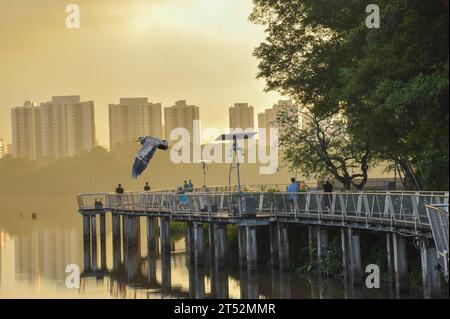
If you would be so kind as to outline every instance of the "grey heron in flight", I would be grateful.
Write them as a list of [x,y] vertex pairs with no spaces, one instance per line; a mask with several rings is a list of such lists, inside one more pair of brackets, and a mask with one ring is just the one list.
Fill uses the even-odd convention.
[[147,136],[145,137],[140,137],[137,142],[138,142],[143,146],[136,156],[132,169],[132,178],[137,179],[137,177],[141,175],[148,165],[158,148],[159,149],[167,151],[169,147],[167,141],[152,137]]

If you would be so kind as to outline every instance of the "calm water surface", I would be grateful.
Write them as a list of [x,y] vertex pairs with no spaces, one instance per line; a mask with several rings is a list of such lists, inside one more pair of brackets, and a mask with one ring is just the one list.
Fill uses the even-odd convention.
[[[172,252],[168,260],[158,255],[151,257],[147,255],[145,222],[141,222],[141,248],[130,254],[125,263],[123,257],[117,269],[113,269],[111,222],[109,215],[107,221],[106,259],[102,264],[100,245],[98,251],[98,269],[95,271],[83,269],[82,220],[73,202],[55,203],[51,205],[48,200],[36,201],[36,209],[17,203],[3,203],[0,207],[0,298],[257,298],[396,298],[392,289],[371,290],[364,288],[357,289],[344,285],[342,281],[332,282],[311,276],[300,276],[294,273],[283,274],[264,266],[258,273],[250,275],[234,268],[218,271],[208,265],[201,269],[195,269],[187,266],[184,237],[172,241]],[[68,289],[65,284],[66,276],[65,269],[68,264],[78,264],[82,273],[80,289]],[[37,219],[31,218],[35,211]]]

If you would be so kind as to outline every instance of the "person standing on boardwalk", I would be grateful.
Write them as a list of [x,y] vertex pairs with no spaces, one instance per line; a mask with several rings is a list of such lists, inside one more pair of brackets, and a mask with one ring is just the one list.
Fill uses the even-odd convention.
[[325,204],[327,209],[329,210],[331,209],[332,195],[328,193],[332,193],[333,191],[333,186],[330,182],[329,179],[326,179],[326,181],[323,185],[323,190],[325,194]]
[[118,206],[119,205],[122,205],[123,201],[122,196],[124,193],[124,189],[121,184],[118,184],[118,186],[115,191],[117,195],[116,197],[117,201]]
[[297,203],[299,188],[298,183],[297,183],[295,178],[293,177],[291,178],[291,182],[288,186],[288,198],[291,212],[297,211],[298,203]]
[[121,184],[118,184],[118,186],[115,191],[117,195],[118,194],[124,194],[124,189]]
[[188,188],[190,192],[192,192],[194,187],[192,180],[189,180],[188,184]]

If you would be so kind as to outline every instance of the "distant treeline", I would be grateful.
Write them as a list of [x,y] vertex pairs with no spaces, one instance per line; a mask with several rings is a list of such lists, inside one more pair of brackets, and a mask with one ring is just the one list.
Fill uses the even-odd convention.
[[[36,160],[7,157],[0,159],[0,197],[33,196],[74,196],[79,193],[92,193],[113,191],[119,182],[127,190],[141,190],[147,181],[153,189],[174,188],[185,180],[192,179],[195,186],[201,186],[203,182],[203,171],[200,163],[186,164],[175,164],[171,161],[169,152],[158,151],[152,160],[148,168],[138,180],[132,180],[131,175],[131,168],[140,145],[136,144],[122,145],[111,152],[102,147],[96,147],[91,150],[80,155],[70,158],[51,159],[43,158]],[[273,175],[259,175],[259,164],[243,164],[241,174],[242,182],[247,184],[272,183],[285,183],[289,182],[290,173],[286,170],[281,170]],[[207,185],[228,185],[229,164],[210,164],[207,173]],[[231,183],[235,183],[235,174],[233,170]]]

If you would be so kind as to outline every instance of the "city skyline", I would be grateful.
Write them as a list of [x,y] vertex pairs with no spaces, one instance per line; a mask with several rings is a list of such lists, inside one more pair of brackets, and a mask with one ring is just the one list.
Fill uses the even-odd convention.
[[[273,112],[275,108],[292,104],[291,100],[282,98],[275,101],[271,107],[259,106],[255,107],[246,102],[233,102],[231,107],[228,107],[228,117],[221,120],[222,125],[217,127],[226,128],[240,127],[232,124],[233,122],[240,123],[254,123],[246,128],[265,128],[274,127],[273,122],[276,117],[277,111]],[[167,133],[166,123],[166,119],[164,115],[166,109],[170,108],[159,102],[149,101],[150,97],[118,97],[119,104],[108,103],[107,126],[99,130],[97,125],[95,129],[95,136],[104,135],[106,129],[107,135],[107,143],[99,142],[98,145],[112,149],[111,136],[111,120],[112,108],[118,109],[126,105],[130,106],[134,103],[129,101],[135,100],[136,106],[146,104],[154,106],[159,106],[161,109],[161,127],[151,128],[155,132],[148,134],[158,136],[157,132],[161,129],[161,136],[166,137]],[[9,141],[13,144],[11,125],[13,119],[11,118],[7,123],[9,134],[0,135],[5,144]],[[243,112],[242,107],[249,108],[245,111],[249,117],[252,113],[252,118],[239,119],[239,114]],[[175,106],[177,102],[185,102],[187,99],[181,99],[171,103],[171,107]],[[202,122],[218,122],[214,117],[206,121],[202,120]],[[25,99],[23,103],[35,103],[34,100]],[[38,107],[50,102],[42,102]],[[203,107],[195,105],[193,105],[203,110]],[[95,109],[95,114],[97,114],[98,105]],[[232,109],[236,109],[235,113],[231,113]],[[11,136],[10,140],[6,139],[8,135]],[[66,97],[81,95],[71,95],[66,95]],[[93,117],[98,121],[97,115]],[[17,107],[9,108],[10,111]],[[155,122],[151,124],[159,125]],[[96,100],[88,100],[94,102]],[[269,120],[261,120],[264,118]],[[258,109],[262,112],[257,112]],[[207,124],[207,126],[212,126]]]
[[80,96],[52,96],[51,101],[40,103],[39,107],[36,102],[28,100],[24,102],[23,106],[18,106],[11,109],[11,124],[13,145],[11,154],[15,157],[23,157],[31,159],[36,159],[40,157],[51,157],[56,158],[76,155],[91,149],[95,146],[95,126],[94,105],[94,101],[81,101]]
[[265,81],[255,79],[257,71],[257,60],[252,56],[254,48],[264,39],[264,28],[247,21],[253,5],[251,0],[208,1],[204,0],[191,0],[188,6],[184,1],[159,2],[136,0],[119,3],[80,0],[81,26],[80,30],[70,30],[65,27],[65,4],[47,0],[36,2],[28,0],[26,6],[10,0],[4,0],[0,5],[0,27],[0,67],[4,76],[0,76],[0,136],[9,144],[12,140],[10,124],[10,106],[23,104],[24,100],[44,101],[48,96],[76,94],[95,101],[96,133],[100,145],[109,147],[108,105],[124,96],[147,96],[165,106],[170,106],[175,101],[183,99],[201,107],[203,122],[212,127],[225,127],[228,123],[228,118],[215,116],[237,101],[248,101],[258,113],[282,98],[279,94],[264,92]]
[[[22,106],[12,107],[11,112],[11,129],[13,138],[12,149],[8,152],[14,156],[27,158],[73,156],[98,144],[96,139],[94,101],[81,102],[77,94],[67,96],[52,96],[51,101],[38,103],[34,101],[26,100]],[[190,105],[184,100],[179,100],[169,107],[163,107],[162,103],[156,103],[150,102],[148,97],[121,97],[118,104],[109,103],[109,150],[113,150],[118,143],[134,142],[137,137],[147,135],[164,138],[170,141],[170,134],[174,128],[186,128],[193,137],[193,121],[200,120],[200,106]],[[229,125],[221,129],[264,129],[276,127],[273,122],[280,108],[292,105],[292,100],[279,100],[271,109],[265,109],[263,113],[254,114],[254,107],[242,102],[235,103],[229,108],[228,121]]]
[[244,129],[242,130],[250,129],[255,129],[254,114],[254,107],[246,103],[236,103],[229,108],[229,128],[234,129]]
[[119,104],[109,104],[109,116],[110,148],[112,150],[120,143],[135,141],[138,136],[143,136],[147,135],[156,136],[161,136],[163,131],[162,120],[162,107],[161,103],[153,103],[148,101],[148,98],[120,98]]

